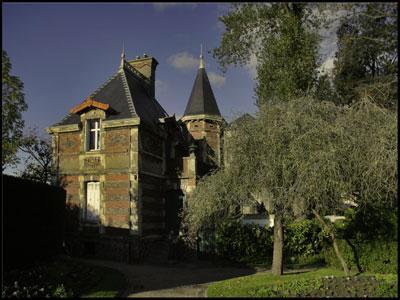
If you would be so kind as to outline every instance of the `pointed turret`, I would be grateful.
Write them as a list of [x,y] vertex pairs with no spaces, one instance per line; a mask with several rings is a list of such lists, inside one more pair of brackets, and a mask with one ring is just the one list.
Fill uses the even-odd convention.
[[223,134],[222,125],[225,122],[221,115],[211,87],[205,68],[203,56],[203,50],[201,45],[199,69],[192,89],[190,97],[183,116],[181,120],[185,125],[188,131],[188,141],[191,145],[194,141],[198,147],[196,157],[199,168],[199,174],[207,173],[210,170],[221,164],[221,139]]
[[121,56],[120,69],[123,69],[125,58],[124,48],[124,44],[123,42]]
[[204,67],[203,54],[202,45],[201,43],[201,47],[200,62],[199,69],[206,68]]
[[203,115],[221,116],[219,109],[212,90],[207,74],[205,70],[202,50],[201,46],[200,62],[199,67],[189,100],[184,113],[184,116]]

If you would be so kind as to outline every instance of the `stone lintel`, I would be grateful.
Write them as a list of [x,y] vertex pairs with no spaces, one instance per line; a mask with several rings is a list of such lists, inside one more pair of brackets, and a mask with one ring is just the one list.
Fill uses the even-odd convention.
[[51,134],[63,132],[71,132],[78,131],[82,128],[80,128],[79,124],[68,124],[70,125],[65,125],[53,126],[49,127],[46,129],[49,134]]
[[106,120],[102,122],[102,128],[112,128],[119,127],[132,126],[136,126],[140,124],[140,118],[125,118],[127,119],[110,120]]

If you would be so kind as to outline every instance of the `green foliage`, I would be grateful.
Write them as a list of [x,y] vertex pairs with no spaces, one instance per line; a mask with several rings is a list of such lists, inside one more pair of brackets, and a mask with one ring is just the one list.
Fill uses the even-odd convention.
[[328,101],[335,102],[336,104],[337,95],[335,90],[328,75],[324,73],[324,75],[319,76],[315,88],[315,95],[314,93],[315,98],[321,101]]
[[184,208],[182,222],[182,228],[186,231],[189,244],[193,243],[199,231],[203,229],[212,228],[227,219],[236,218],[240,215],[237,208],[245,199],[240,188],[231,177],[222,170],[221,170],[200,179],[193,194],[188,200],[188,205]]
[[[256,264],[271,264],[273,248],[273,228],[267,227],[261,227],[255,224],[242,224],[240,220],[231,220],[218,224],[215,230],[215,242],[208,244],[209,250],[214,247],[216,254],[220,257],[227,258],[235,261]],[[327,239],[327,235],[320,227],[316,221],[305,219],[306,220],[297,221],[290,223],[285,230],[285,244],[284,248],[286,255],[286,260],[288,264],[298,263],[305,264],[323,260],[319,255]],[[201,249],[205,251],[208,249]]]
[[321,228],[318,222],[315,220],[304,219],[304,220],[292,222],[286,227],[285,238],[285,253],[289,256],[295,256],[310,257],[318,255],[323,248],[324,245],[329,238],[328,234],[323,230]]
[[397,105],[397,46],[398,42],[397,27],[397,22],[398,16],[397,7],[396,3],[358,3],[351,5],[353,11],[348,15],[342,18],[340,25],[337,32],[338,40],[338,50],[336,54],[336,59],[334,63],[334,84],[339,97],[336,102],[343,104],[348,104],[359,100],[361,95],[365,93],[371,95],[375,102],[385,107],[395,108]]
[[218,282],[210,285],[207,292],[208,296],[221,297],[324,297],[397,297],[398,291],[397,274],[383,275],[377,274],[374,276],[352,276],[344,277],[336,271],[324,268],[316,271],[300,272],[300,274],[285,274],[278,279],[270,274],[257,274]]
[[364,208],[351,208],[345,211],[345,219],[337,222],[334,224],[338,227],[338,234],[343,238],[362,242],[363,241],[383,240],[390,241],[396,241],[398,237],[398,212],[397,208],[383,207],[371,205],[368,205]]
[[233,161],[229,165],[229,173],[232,178],[239,178],[238,183],[244,190],[251,191],[262,201],[269,212],[277,212],[290,215],[301,215],[311,207],[332,211],[338,208],[341,196],[347,184],[343,179],[336,148],[341,144],[344,132],[336,126],[336,119],[342,111],[331,102],[318,102],[308,97],[293,100],[289,102],[266,106],[262,108],[257,118],[252,122],[245,124],[232,133],[232,146],[229,150]]
[[380,297],[386,297],[397,298],[398,296],[398,275],[396,274],[376,274],[375,276],[378,280],[382,280],[383,282],[377,288],[376,295]]
[[361,101],[347,108],[339,107],[331,102],[321,102],[308,98],[299,98],[286,103],[278,103],[263,107],[255,119],[242,124],[230,133],[229,162],[226,167],[200,182],[199,186],[188,203],[186,223],[189,228],[195,228],[195,233],[203,226],[211,226],[237,214],[237,207],[252,199],[262,202],[269,213],[281,214],[290,217],[306,213],[313,209],[321,215],[342,212],[344,201],[355,201],[362,210],[373,202],[392,209],[396,207],[397,191],[397,117],[395,113],[379,107],[367,99]]
[[72,295],[67,292],[63,284],[61,284],[57,286],[52,295],[53,296],[56,298],[66,298],[72,296]]
[[308,271],[305,272],[301,270],[292,274],[288,273],[281,276],[274,275],[269,272],[265,272],[247,276],[220,281],[212,284],[208,287],[207,295],[216,297],[220,296],[227,297],[245,297],[257,293],[257,290],[268,290],[272,287],[284,283],[302,280],[308,280],[318,278],[325,276],[339,276],[343,275],[343,272],[333,269],[323,268],[318,270]]
[[318,46],[319,38],[317,31],[321,22],[321,15],[313,13],[311,5],[300,3],[245,3],[233,5],[231,10],[227,15],[220,17],[220,21],[226,26],[219,47],[214,50],[214,55],[218,60],[223,70],[230,64],[239,64],[243,65],[252,61],[257,61],[257,82],[256,91],[258,104],[274,101],[287,101],[296,96],[302,95],[312,88],[315,83],[317,72]]
[[216,248],[218,255],[224,257],[237,261],[259,263],[266,263],[271,261],[273,245],[273,229],[267,227],[263,227],[253,224],[247,224],[243,225],[239,220],[225,222],[218,225],[215,232]]
[[24,99],[23,84],[19,78],[10,74],[12,66],[6,51],[2,50],[2,171],[8,166],[15,166],[18,162],[17,151],[22,139],[24,123],[22,116],[23,111],[27,110],[27,105]]
[[342,178],[346,185],[347,192],[343,195],[343,200],[348,200],[356,202],[361,210],[365,210],[368,205],[372,205],[376,207],[386,207],[390,209],[397,207],[397,161],[398,157],[397,140],[397,114],[390,110],[381,108],[366,97],[354,104],[349,108],[344,109],[336,121],[338,127],[343,133],[343,137],[336,148],[336,156],[340,167]]
[[[360,242],[350,241],[353,246],[352,248],[348,242],[348,241],[342,240],[338,240],[338,245],[344,258],[348,265],[349,269],[357,272],[360,266],[361,271],[379,273],[397,273],[398,269],[398,247],[397,242],[379,241],[370,241]],[[341,265],[336,256],[332,247],[333,246],[329,246],[323,250],[326,262],[331,266],[335,268],[341,269]]]

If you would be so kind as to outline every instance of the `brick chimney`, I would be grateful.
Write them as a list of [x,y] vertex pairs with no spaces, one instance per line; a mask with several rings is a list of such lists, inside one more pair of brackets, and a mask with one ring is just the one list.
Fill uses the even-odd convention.
[[150,80],[150,93],[152,97],[155,97],[155,74],[156,68],[158,64],[158,61],[154,58],[145,54],[141,57],[137,56],[135,60],[128,61],[128,63],[143,75]]

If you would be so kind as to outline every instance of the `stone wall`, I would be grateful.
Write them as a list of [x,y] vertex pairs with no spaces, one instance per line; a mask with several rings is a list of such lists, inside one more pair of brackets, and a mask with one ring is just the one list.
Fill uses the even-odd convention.
[[221,165],[221,127],[220,122],[212,120],[204,119],[200,119],[198,120],[190,120],[186,122],[187,128],[191,136],[196,140],[200,140],[205,138],[205,143],[200,143],[200,148],[198,152],[200,157],[201,161],[207,164]]
[[59,172],[67,193],[67,203],[81,208],[85,207],[86,195],[86,183],[93,180],[100,182],[100,213],[101,227],[96,230],[111,233],[116,228],[129,230],[131,225],[133,231],[138,233],[137,198],[137,171],[138,167],[137,160],[138,156],[137,133],[137,127],[113,127],[103,129],[101,136],[101,150],[97,151],[86,152],[84,147],[85,143],[83,129],[72,132],[59,132],[58,137],[58,152]]
[[114,173],[110,174],[105,175],[104,187],[105,193],[103,201],[104,205],[104,226],[109,227],[124,228],[129,229],[130,213],[130,179],[128,173]]
[[141,207],[140,212],[140,228],[142,236],[161,235],[164,233],[165,221],[165,200],[164,196],[165,186],[165,155],[164,142],[162,136],[143,127],[140,127],[140,146],[139,151],[140,155],[139,164],[139,177],[140,203]]
[[141,228],[142,236],[153,235],[160,235],[164,233],[164,225],[165,206],[164,208],[165,201],[163,192],[164,190],[164,180],[153,176],[144,174],[140,174],[139,181],[141,193],[140,195],[141,199],[141,209],[140,213],[141,217]]

